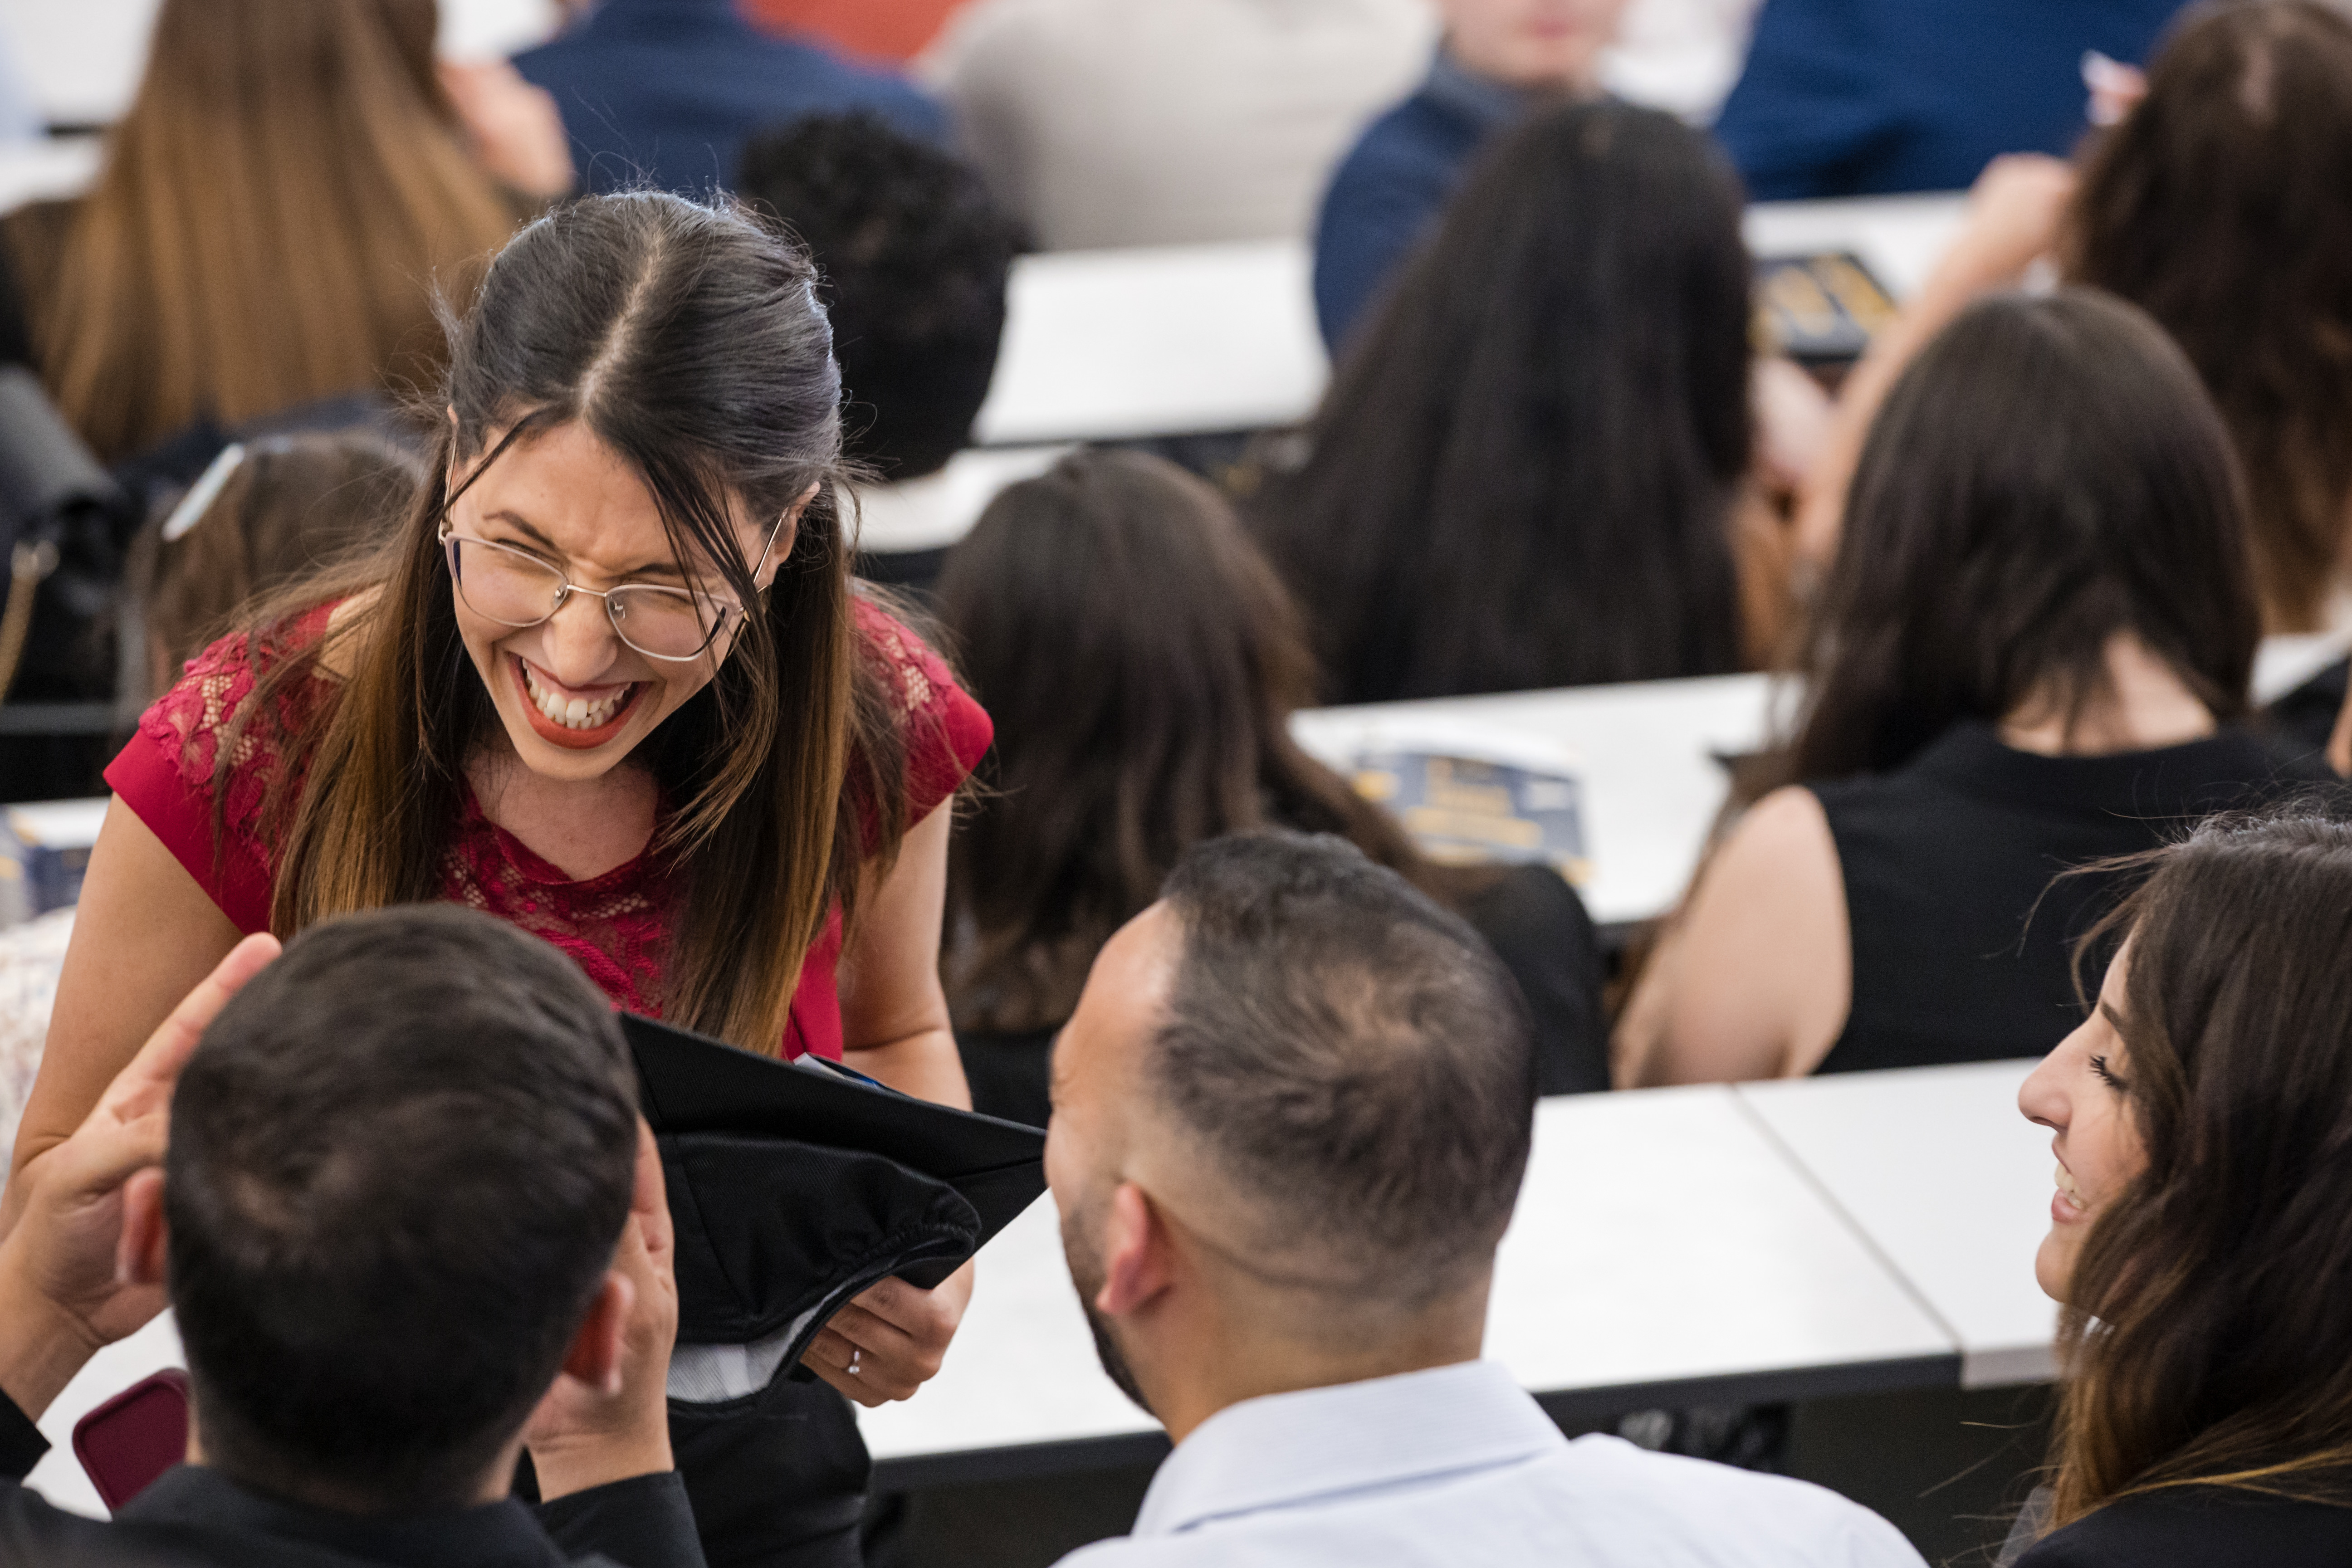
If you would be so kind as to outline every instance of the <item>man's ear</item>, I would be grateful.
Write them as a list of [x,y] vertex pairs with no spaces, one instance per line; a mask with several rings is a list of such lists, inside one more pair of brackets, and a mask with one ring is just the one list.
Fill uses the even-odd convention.
[[1148,1194],[1130,1181],[1117,1187],[1108,1206],[1103,1244],[1104,1283],[1095,1303],[1099,1310],[1113,1318],[1129,1317],[1160,1298],[1175,1283],[1176,1268],[1172,1234]]
[[168,1231],[163,1210],[164,1176],[161,1170],[151,1167],[133,1173],[121,1187],[122,1224],[118,1241],[116,1269],[118,1282],[144,1286],[161,1286],[165,1283],[168,1254]]
[[619,1394],[623,1379],[624,1340],[635,1298],[635,1283],[615,1269],[606,1274],[590,1304],[588,1311],[566,1352],[561,1372],[604,1394]]

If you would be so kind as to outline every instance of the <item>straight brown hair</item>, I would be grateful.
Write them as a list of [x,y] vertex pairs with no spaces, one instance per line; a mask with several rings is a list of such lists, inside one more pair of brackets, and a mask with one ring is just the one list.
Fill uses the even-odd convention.
[[2126,1044],[2123,1093],[2146,1164],[2094,1222],[2075,1265],[2058,1339],[2066,1378],[2054,1435],[2053,1528],[2120,1498],[2196,1485],[2352,1507],[2352,821],[2341,793],[2205,822],[2184,841],[2135,858],[2147,879],[2089,940],[2105,950],[2128,938],[2122,1012],[2109,1016]]
[[2152,63],[2147,98],[2090,151],[2062,245],[2070,276],[2143,307],[2178,341],[2211,392],[2240,455],[2248,483],[2253,570],[2271,631],[2319,630],[2328,593],[2342,578],[2352,525],[2352,18],[2319,0],[2229,0],[2186,12]]
[[[836,489],[842,479],[839,377],[807,252],[736,210],[645,192],[584,200],[536,222],[499,255],[470,312],[451,322],[440,431],[417,501],[387,550],[363,572],[299,584],[260,613],[250,647],[262,679],[237,722],[262,726],[289,759],[263,816],[280,851],[271,927],[289,934],[335,914],[442,896],[442,850],[464,805],[467,758],[500,723],[462,642],[436,527],[451,500],[450,474],[477,478],[509,446],[575,421],[634,468],[649,489],[680,561],[710,561],[749,615],[716,676],[640,747],[672,808],[654,847],[684,878],[663,981],[666,1017],[764,1055],[778,1051],[803,962],[835,902],[851,920],[864,875],[889,865],[906,829],[906,739],[877,653],[857,636]],[[777,519],[815,487],[770,589],[759,592],[729,510]],[[285,635],[289,616],[358,592],[376,595],[373,604],[298,649]],[[332,701],[304,700],[323,664],[347,671]],[[235,743],[220,747],[215,798],[225,801]]]
[[1082,451],[1000,494],[951,555],[940,585],[940,616],[997,728],[988,791],[951,848],[946,977],[960,1026],[1015,1033],[1058,1024],[1072,1012],[1094,957],[1113,931],[1160,897],[1161,885],[1188,849],[1210,839],[1272,826],[1337,834],[1449,903],[1492,883],[1492,872],[1429,863],[1393,820],[1297,745],[1286,726],[1291,712],[1313,701],[1317,671],[1297,606],[1221,494],[1171,463],[1135,452]]
[[435,282],[463,299],[487,257],[514,228],[514,210],[469,154],[433,71],[434,0],[163,0],[138,96],[110,135],[104,170],[74,217],[57,261],[54,297],[35,302],[34,331],[47,382],[63,414],[103,458],[125,457],[203,416],[231,425],[335,394],[433,381],[440,360],[432,305]]
[[1741,776],[1748,800],[1782,784],[1894,771],[1958,721],[1998,722],[2036,694],[2050,696],[2072,723],[2106,688],[2105,647],[2118,631],[2135,633],[2223,723],[2242,716],[2261,626],[2245,544],[2242,490],[2226,434],[2191,365],[2144,312],[2096,291],[2074,287],[2045,298],[2000,294],[1969,306],[1906,368],[1873,422],[1857,468],[1839,545],[1801,655],[1807,695],[1793,741]]

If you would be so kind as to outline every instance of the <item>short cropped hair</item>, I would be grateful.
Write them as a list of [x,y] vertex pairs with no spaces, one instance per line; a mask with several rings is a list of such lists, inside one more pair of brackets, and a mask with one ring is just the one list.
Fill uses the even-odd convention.
[[848,407],[849,453],[894,481],[936,472],[966,445],[992,376],[1004,324],[1008,272],[1024,242],[1018,224],[995,204],[978,174],[953,156],[863,111],[807,117],[754,138],[743,153],[736,191],[800,236],[822,270]]
[[405,906],[330,920],[301,933],[221,1012],[184,1071],[173,1099],[165,1188],[170,1281],[208,1458],[227,1473],[299,1498],[323,1492],[398,1510],[459,1505],[548,1388],[609,1264],[630,1206],[636,1142],[636,1097],[630,1060],[609,1003],[559,951],[509,925],[459,906]]
[[1167,880],[1162,897],[1181,926],[1181,953],[1161,1026],[1146,1060],[1145,1092],[1206,1151],[1270,1226],[1254,1243],[1335,1261],[1354,1299],[1413,1310],[1451,1294],[1488,1266],[1515,1204],[1530,1148],[1536,1081],[1530,1023],[1519,990],[1489,948],[1468,925],[1338,836],[1271,832],[1215,839],[1187,853]]

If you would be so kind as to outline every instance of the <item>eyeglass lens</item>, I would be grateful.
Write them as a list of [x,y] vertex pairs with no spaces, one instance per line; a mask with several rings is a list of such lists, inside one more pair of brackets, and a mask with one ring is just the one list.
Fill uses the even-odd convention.
[[[489,542],[452,534],[457,587],[469,609],[487,618],[511,626],[529,626],[548,619],[559,606],[567,581],[557,568],[527,553]],[[650,584],[625,584],[604,593],[605,608],[616,633],[632,647],[655,658],[689,658],[711,643],[723,623],[723,612],[702,595]]]

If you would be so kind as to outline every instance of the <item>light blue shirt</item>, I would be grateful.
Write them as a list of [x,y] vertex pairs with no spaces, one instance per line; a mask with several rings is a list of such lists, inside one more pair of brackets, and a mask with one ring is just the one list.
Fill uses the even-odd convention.
[[1218,1413],[1187,1437],[1155,1475],[1130,1536],[1086,1547],[1062,1561],[1072,1568],[1386,1568],[1390,1565],[1595,1568],[1925,1568],[1919,1556],[1895,1528],[1867,1510],[1811,1484],[1644,1450],[1606,1435],[1568,1440],[1500,1365],[1484,1362],[1245,1401]]

